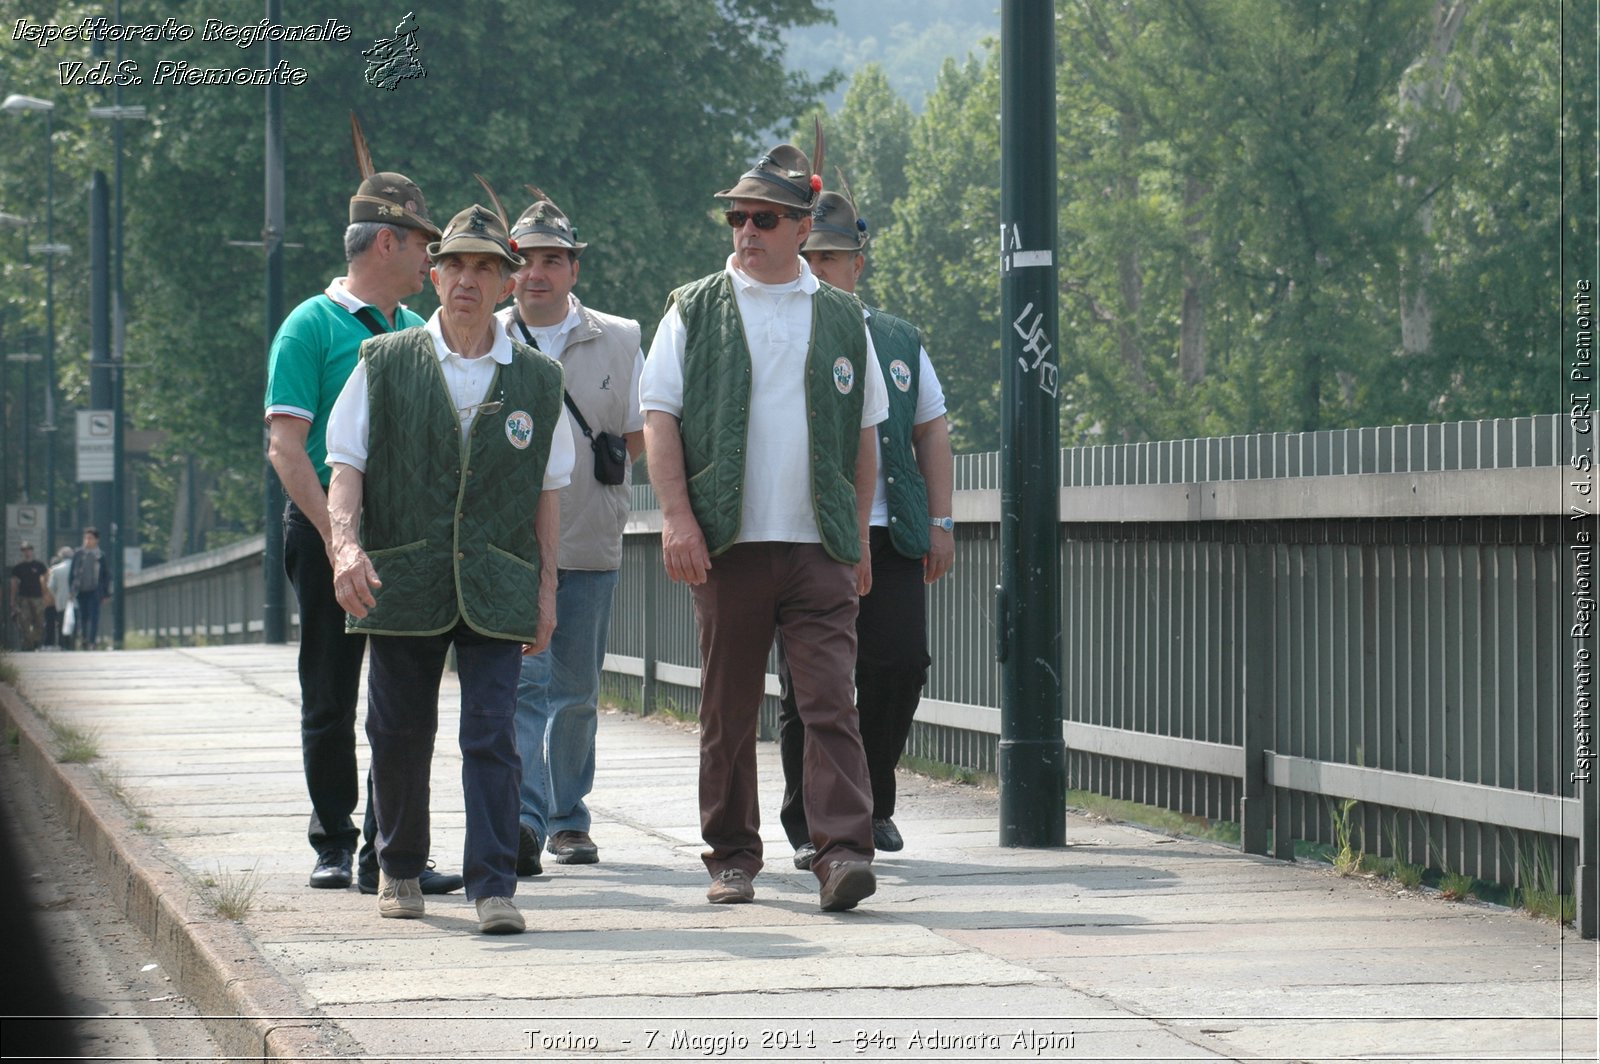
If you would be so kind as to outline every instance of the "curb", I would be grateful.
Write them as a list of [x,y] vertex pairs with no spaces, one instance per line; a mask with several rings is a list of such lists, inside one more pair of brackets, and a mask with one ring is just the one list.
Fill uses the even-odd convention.
[[198,1011],[215,1039],[230,1058],[278,1061],[341,1059],[360,1054],[351,1036],[308,1004],[262,955],[245,927],[209,914],[203,898],[179,862],[159,840],[138,830],[120,803],[111,797],[88,766],[56,762],[49,730],[30,704],[9,685],[0,684],[0,709],[8,726],[16,729],[18,765],[25,777],[64,818],[68,831],[92,861],[114,904],[153,944],[159,962]]

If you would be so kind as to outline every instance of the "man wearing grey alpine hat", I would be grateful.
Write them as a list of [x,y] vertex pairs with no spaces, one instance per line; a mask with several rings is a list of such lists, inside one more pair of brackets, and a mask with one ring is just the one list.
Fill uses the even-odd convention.
[[378,830],[379,916],[417,919],[425,914],[419,879],[430,851],[429,776],[438,716],[438,691],[447,654],[453,647],[461,692],[460,734],[466,831],[463,873],[483,933],[521,933],[526,923],[514,905],[520,766],[513,727],[521,652],[543,650],[555,625],[555,575],[560,495],[572,465],[570,431],[563,423],[560,367],[506,335],[494,319],[494,307],[511,292],[513,270],[523,265],[502,216],[476,205],[456,215],[429,251],[440,307],[426,325],[369,339],[330,417],[328,452],[333,471],[329,500],[335,595],[370,645],[368,732]]
[[[925,588],[949,571],[954,557],[952,516],[953,464],[942,388],[915,326],[873,308],[866,308],[868,329],[888,385],[890,416],[875,433],[878,469],[871,521],[872,589],[861,601],[857,619],[856,702],[872,788],[874,845],[881,852],[902,850],[904,842],[893,820],[896,796],[895,769],[907,739],[930,662],[927,645]],[[853,294],[864,267],[869,233],[847,193],[824,191],[813,211],[813,227],[801,251],[820,280]],[[814,854],[803,805],[803,728],[780,644],[781,705],[778,736],[786,786],[779,815],[800,869],[808,867]]]
[[817,856],[812,866],[823,911],[849,910],[874,892],[871,798],[852,692],[857,598],[871,586],[867,528],[874,478],[872,432],[889,413],[885,386],[856,299],[818,281],[799,254],[821,184],[804,152],[785,143],[772,149],[718,197],[732,201],[724,216],[733,231],[733,251],[724,270],[673,291],[647,358],[641,392],[651,479],[661,503],[663,558],[669,577],[689,584],[699,621],[702,666],[700,812],[711,903],[751,902],[762,860],[754,743],[767,657],[776,633],[784,637],[806,734],[805,809]]
[[[318,857],[308,883],[313,888],[344,889],[357,878],[363,892],[376,893],[375,823],[369,775],[363,828],[359,832],[352,818],[361,787],[355,741],[356,704],[367,639],[345,631],[345,615],[333,593],[327,501],[330,472],[326,457],[326,434],[332,405],[357,362],[360,344],[375,334],[422,325],[423,320],[400,302],[421,291],[427,279],[429,241],[439,236],[420,189],[402,173],[373,171],[360,131],[356,133],[357,154],[366,175],[350,201],[344,240],[347,274],[331,280],[324,291],[302,302],[284,320],[272,344],[264,412],[269,426],[268,454],[288,497],[283,520],[284,565],[296,596],[299,614],[298,671],[301,693],[301,738],[304,773],[312,806],[307,839]],[[461,876],[428,869],[421,879],[426,893],[446,893],[461,888]],[[356,874],[351,866],[360,842]]]
[[558,864],[596,864],[599,850],[590,836],[591,817],[584,800],[593,787],[600,673],[605,654],[613,596],[620,574],[623,529],[628,517],[632,463],[643,450],[643,416],[638,403],[638,384],[643,365],[639,323],[586,308],[573,293],[584,248],[566,214],[542,192],[530,186],[535,198],[510,230],[526,262],[515,274],[514,301],[497,315],[509,336],[529,344],[561,364],[577,462],[570,483],[560,492],[561,535],[556,606],[559,622],[547,650],[523,657],[516,712],[518,745],[523,765],[517,875],[540,875],[545,839]]

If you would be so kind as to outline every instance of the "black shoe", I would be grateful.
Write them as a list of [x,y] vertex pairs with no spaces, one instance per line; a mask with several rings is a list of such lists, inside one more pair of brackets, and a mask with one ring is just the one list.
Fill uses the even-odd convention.
[[815,846],[809,841],[796,848],[793,857],[793,864],[797,870],[809,870],[816,854]]
[[542,875],[541,853],[542,845],[536,832],[526,824],[519,824],[519,843],[515,871],[518,877]]
[[556,856],[557,864],[591,864],[598,863],[598,849],[587,832],[568,830],[556,832],[549,844],[549,852]]
[[332,849],[319,854],[315,867],[309,878],[309,885],[314,888],[325,889],[344,889],[350,886],[352,879],[352,854],[346,849]]
[[874,818],[872,822],[874,845],[877,850],[887,852],[896,852],[902,850],[904,846],[903,839],[891,818]]
[[[465,881],[460,874],[438,872],[430,866],[421,872],[418,878],[420,890],[424,894],[447,894],[461,889]],[[375,868],[370,871],[362,868],[357,881],[359,892],[363,894],[374,895],[379,892],[379,875]]]

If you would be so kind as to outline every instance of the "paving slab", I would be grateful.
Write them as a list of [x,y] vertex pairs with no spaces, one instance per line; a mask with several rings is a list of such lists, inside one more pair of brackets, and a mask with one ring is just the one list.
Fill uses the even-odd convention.
[[[878,858],[879,892],[850,914],[820,914],[814,876],[795,870],[775,815],[781,779],[773,745],[759,750],[767,859],[752,906],[706,905],[696,797],[697,737],[691,726],[609,712],[601,716],[593,813],[601,864],[563,867],[547,855],[544,874],[518,882],[528,935],[479,937],[472,907],[462,896],[429,897],[423,921],[381,921],[370,896],[307,889],[306,801],[300,769],[294,647],[244,646],[15,656],[25,700],[96,736],[98,775],[58,765],[60,802],[116,808],[107,780],[136,807],[101,817],[113,839],[95,846],[103,861],[160,864],[165,906],[129,903],[130,915],[166,921],[151,938],[190,942],[183,977],[230,987],[266,1059],[347,1056],[370,1060],[898,1060],[1575,1061],[1596,1059],[1596,948],[1567,929],[1492,906],[1446,903],[1433,894],[1338,877],[1325,867],[1269,861],[1218,845],[1070,815],[1064,849],[1013,850],[997,845],[998,800],[992,790],[904,775],[898,815],[907,850]],[[464,839],[455,683],[446,676],[432,780],[434,855],[442,868],[458,868]],[[209,910],[209,890],[249,877],[257,883],[252,910],[236,925]],[[5,709],[20,721],[29,708],[8,697]]]

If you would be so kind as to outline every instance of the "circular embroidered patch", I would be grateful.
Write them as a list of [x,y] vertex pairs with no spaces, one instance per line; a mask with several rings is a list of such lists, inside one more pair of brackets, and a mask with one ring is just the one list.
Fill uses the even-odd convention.
[[833,365],[833,376],[836,389],[843,395],[849,395],[853,388],[854,380],[854,369],[848,358],[839,357]]
[[911,372],[908,365],[902,360],[896,359],[889,365],[889,374],[896,387],[903,393],[908,392],[911,382]]
[[531,416],[523,410],[516,410],[507,416],[505,423],[506,434],[510,443],[519,450],[526,449],[531,443],[533,427],[533,422]]

